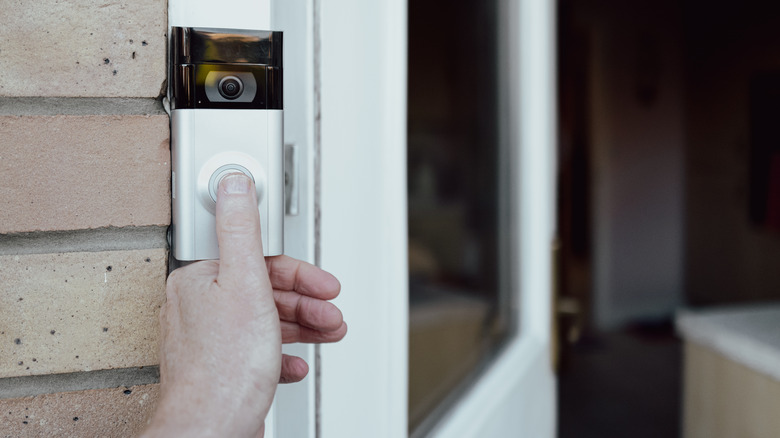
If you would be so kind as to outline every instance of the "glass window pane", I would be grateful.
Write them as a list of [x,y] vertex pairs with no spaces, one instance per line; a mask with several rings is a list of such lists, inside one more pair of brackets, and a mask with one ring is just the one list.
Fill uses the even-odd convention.
[[409,0],[408,143],[409,247],[410,284],[409,427],[414,436],[422,434],[479,374],[510,334],[509,310],[505,248],[506,185],[502,183],[507,174],[505,152],[499,130],[499,106],[497,25],[499,4],[498,0]]

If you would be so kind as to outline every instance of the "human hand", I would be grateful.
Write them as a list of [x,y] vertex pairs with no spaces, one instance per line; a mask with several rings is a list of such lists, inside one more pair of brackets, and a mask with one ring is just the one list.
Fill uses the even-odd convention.
[[[343,338],[347,329],[339,309],[327,301],[336,297],[341,285],[332,275],[310,264],[284,256],[268,257],[261,263],[262,251],[256,201],[250,180],[242,176],[231,177],[219,189],[217,212],[217,229],[222,261],[204,261],[175,270],[169,278],[166,303],[160,314],[162,333],[160,350],[161,370],[161,393],[158,408],[145,436],[197,435],[262,436],[263,423],[275,391],[276,379],[282,383],[301,381],[308,372],[308,365],[301,358],[284,355],[279,359],[279,335],[283,343],[306,342],[334,342]],[[273,307],[269,299],[273,289]]]
[[[167,301],[161,310],[160,372],[161,376],[160,396],[157,409],[146,432],[146,437],[189,436],[221,436],[254,437],[262,434],[263,422],[271,404],[281,373],[281,326],[273,289],[263,255],[260,233],[260,224],[254,187],[251,180],[242,175],[229,175],[220,183],[217,204],[217,234],[220,251],[220,261],[201,261],[176,270],[169,277],[166,291]],[[294,321],[303,324],[310,319],[298,314]],[[275,275],[285,278],[280,267]]]
[[[266,257],[266,265],[274,291],[274,298],[281,324],[282,343],[294,343],[298,342],[313,343],[335,342],[340,340],[345,336],[347,328],[339,308],[327,301],[336,297],[340,291],[340,284],[335,277],[313,265],[285,256]],[[301,381],[308,372],[308,365],[303,359],[283,354],[280,383],[289,383]]]

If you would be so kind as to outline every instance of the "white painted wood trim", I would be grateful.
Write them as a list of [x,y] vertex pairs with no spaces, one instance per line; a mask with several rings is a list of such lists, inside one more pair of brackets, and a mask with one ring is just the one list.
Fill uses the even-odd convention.
[[168,16],[169,26],[204,27],[213,27],[243,29],[274,30],[271,26],[271,0],[169,0],[168,7]]
[[320,246],[322,267],[334,273],[342,282],[342,295],[337,299],[350,329],[342,343],[321,346],[321,369],[320,436],[326,438],[363,437],[401,437],[407,434],[408,301],[406,183],[406,2],[367,2],[360,0],[328,0],[320,2],[321,56],[321,227]]
[[[285,143],[295,146],[299,166],[296,170],[298,187],[298,211],[296,216],[286,215],[284,224],[285,254],[315,264],[315,190],[314,135],[315,119],[314,96],[314,40],[313,29],[314,17],[312,0],[274,0],[271,4],[273,30],[281,30],[284,34],[284,77]],[[279,438],[298,437],[306,438],[316,436],[316,347],[309,344],[293,344],[283,346],[283,353],[303,357],[309,365],[309,374],[302,382],[279,386],[276,396],[274,415],[275,428],[274,436],[267,432],[266,436]]]

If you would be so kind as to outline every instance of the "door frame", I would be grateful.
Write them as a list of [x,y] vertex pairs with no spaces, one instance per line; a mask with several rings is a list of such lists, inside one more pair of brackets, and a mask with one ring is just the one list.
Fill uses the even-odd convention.
[[320,346],[320,383],[318,425],[319,437],[401,437],[407,434],[408,277],[406,191],[406,1],[367,2],[362,0],[313,0],[318,11],[320,51],[318,61],[320,108],[319,130],[320,172],[318,245],[321,266],[338,276],[343,290],[336,303],[343,311],[350,331],[342,342]]

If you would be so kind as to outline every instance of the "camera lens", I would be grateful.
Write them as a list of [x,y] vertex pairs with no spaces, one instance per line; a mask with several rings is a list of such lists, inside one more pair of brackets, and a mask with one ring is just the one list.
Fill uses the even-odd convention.
[[240,79],[234,76],[226,76],[221,79],[218,85],[219,92],[224,98],[229,99],[235,99],[241,94],[243,87],[242,83]]

